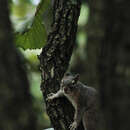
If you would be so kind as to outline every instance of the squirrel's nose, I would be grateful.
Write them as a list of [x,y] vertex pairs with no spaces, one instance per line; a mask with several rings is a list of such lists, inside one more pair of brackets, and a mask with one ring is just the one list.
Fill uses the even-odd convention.
[[65,86],[63,89],[66,94],[68,91],[68,90]]

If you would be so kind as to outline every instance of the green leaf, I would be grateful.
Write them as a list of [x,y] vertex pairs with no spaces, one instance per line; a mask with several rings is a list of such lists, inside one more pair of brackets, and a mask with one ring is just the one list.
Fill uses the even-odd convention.
[[30,24],[32,21],[31,27],[26,26],[23,30],[23,32],[21,33],[17,33],[15,36],[15,42],[17,47],[20,47],[24,49],[34,49],[43,47],[43,45],[45,45],[47,35],[45,29],[43,22],[42,16],[44,11],[45,11],[49,4],[50,4],[48,0],[42,0],[38,7],[37,8],[34,18],[31,21],[30,19]]

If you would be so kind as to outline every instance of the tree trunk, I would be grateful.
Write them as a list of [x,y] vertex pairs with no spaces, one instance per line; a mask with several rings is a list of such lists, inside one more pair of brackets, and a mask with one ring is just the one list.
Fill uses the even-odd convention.
[[1,8],[0,15],[0,51],[0,98],[0,129],[3,130],[31,130],[31,129],[35,130],[36,128],[36,124],[34,114],[32,107],[32,103],[30,94],[29,93],[29,86],[26,74],[24,68],[23,63],[20,58],[20,56],[15,48],[13,44],[11,24],[9,20],[9,14],[8,9],[7,0],[1,0],[0,3],[0,10]]
[[106,124],[105,130],[129,130],[130,128],[129,122],[130,120],[128,115],[129,115],[128,108],[129,110],[130,104],[129,102],[130,96],[128,92],[130,89],[129,76],[130,78],[130,64],[129,60],[130,54],[130,40],[129,36],[130,32],[130,25],[129,27],[130,19],[130,15],[126,12],[130,12],[130,8],[129,7],[130,3],[128,0],[124,1],[111,0],[104,0],[106,1],[101,0],[97,1],[98,0],[94,0],[90,2],[90,13],[91,13],[89,21],[88,30],[88,46],[87,44],[88,52],[87,50],[88,58],[88,64],[89,69],[88,74],[89,77],[87,78],[90,83],[94,84],[100,88],[101,96],[101,103],[102,109],[104,113]]
[[[108,130],[117,130],[115,129],[122,130],[130,130],[130,124],[129,126],[130,119],[129,114],[130,103],[129,98],[130,100],[130,94],[128,93],[130,90],[130,84],[129,80],[130,74],[130,64],[129,60],[130,56],[130,36],[129,38],[130,30],[130,15],[126,12],[130,12],[130,8],[129,7],[130,3],[128,0],[124,1],[117,1],[115,0],[110,2],[106,0],[106,11],[105,15],[106,23],[105,36],[102,43],[101,54],[99,69],[101,73],[100,80],[102,101],[102,105],[104,112],[105,116],[107,120],[106,126]],[[111,7],[111,9],[108,8]]]
[[[52,29],[48,36],[47,44],[43,49],[41,54],[39,58],[40,58],[42,75],[42,80],[41,87],[43,94],[44,98],[46,99],[48,93],[55,92],[59,89],[60,85],[60,82],[64,74],[68,67],[73,48],[75,43],[75,38],[77,30],[77,23],[80,11],[80,1],[78,0],[73,1],[69,0],[55,0],[54,5],[54,10],[53,15],[54,13],[53,20]],[[55,129],[56,130],[67,130],[70,128],[68,128],[70,124],[73,120],[72,119],[74,113],[74,109],[73,109],[71,104],[64,98],[63,98],[55,100],[53,103],[46,102],[46,104],[47,112],[51,120],[52,124]],[[82,130],[82,125],[80,129],[78,130]]]
[[99,87],[99,79],[98,64],[101,48],[102,38],[103,40],[104,36],[105,26],[104,28],[105,22],[104,17],[105,7],[104,0],[91,0],[93,1],[89,1],[90,14],[89,17],[87,27],[87,35],[88,39],[86,45],[87,45],[86,49],[87,61],[87,73],[86,77],[87,81],[88,84],[93,86],[97,88]]

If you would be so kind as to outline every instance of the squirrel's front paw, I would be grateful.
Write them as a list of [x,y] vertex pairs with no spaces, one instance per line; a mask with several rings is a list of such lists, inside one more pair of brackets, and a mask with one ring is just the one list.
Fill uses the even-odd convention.
[[47,95],[46,101],[52,101],[54,99],[54,95],[56,94],[53,93],[51,93]]
[[76,130],[77,126],[77,122],[74,121],[70,126],[69,125],[70,130]]

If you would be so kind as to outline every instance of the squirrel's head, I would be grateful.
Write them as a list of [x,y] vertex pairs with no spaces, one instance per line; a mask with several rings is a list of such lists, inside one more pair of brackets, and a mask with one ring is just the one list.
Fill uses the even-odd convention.
[[66,73],[68,74],[65,74],[61,82],[61,87],[64,91],[65,94],[72,94],[70,93],[74,92],[75,88],[76,90],[77,83],[79,79],[79,74],[77,74],[74,76],[70,74]]

